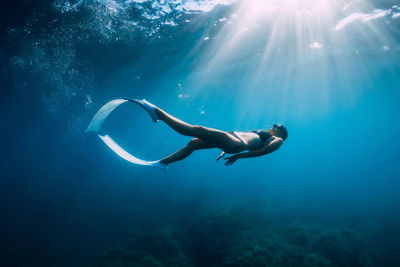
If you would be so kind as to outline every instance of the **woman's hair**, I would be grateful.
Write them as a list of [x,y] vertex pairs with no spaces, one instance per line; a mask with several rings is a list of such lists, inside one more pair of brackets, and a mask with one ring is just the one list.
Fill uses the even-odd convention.
[[274,127],[279,131],[282,136],[282,139],[285,140],[287,139],[288,135],[288,133],[286,127],[281,124],[274,124]]

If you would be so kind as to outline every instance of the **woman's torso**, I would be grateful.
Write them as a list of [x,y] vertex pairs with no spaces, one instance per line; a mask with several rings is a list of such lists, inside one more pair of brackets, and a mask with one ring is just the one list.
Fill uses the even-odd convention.
[[236,131],[234,132],[238,138],[242,140],[242,142],[246,145],[246,149],[252,151],[252,150],[256,150],[260,148],[269,142],[271,141],[269,140],[272,136],[268,131],[262,130],[253,130],[255,131],[243,132],[238,132]]

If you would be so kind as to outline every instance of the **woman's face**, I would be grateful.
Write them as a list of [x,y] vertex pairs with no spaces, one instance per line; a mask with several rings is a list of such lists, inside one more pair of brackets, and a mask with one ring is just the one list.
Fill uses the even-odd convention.
[[275,124],[270,130],[272,135],[277,136],[281,138],[282,138],[282,136],[280,132],[276,127]]

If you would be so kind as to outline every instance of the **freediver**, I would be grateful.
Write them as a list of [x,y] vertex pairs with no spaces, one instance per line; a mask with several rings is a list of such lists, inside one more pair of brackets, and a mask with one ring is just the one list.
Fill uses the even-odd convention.
[[161,164],[166,166],[171,163],[181,160],[187,157],[195,150],[218,148],[224,151],[217,157],[216,162],[227,154],[235,154],[225,158],[225,165],[229,166],[236,162],[238,159],[256,157],[268,154],[277,150],[288,137],[287,129],[281,124],[275,124],[268,130],[256,130],[245,132],[232,131],[228,132],[199,125],[191,125],[174,117],[163,110],[145,100],[138,100],[134,100],[145,109],[149,114],[154,122],[161,120],[171,127],[174,130],[182,135],[194,137],[188,144],[174,153],[158,161]]

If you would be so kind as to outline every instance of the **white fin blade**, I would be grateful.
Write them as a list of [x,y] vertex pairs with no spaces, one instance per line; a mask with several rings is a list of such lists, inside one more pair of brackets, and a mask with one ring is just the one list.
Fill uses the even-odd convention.
[[101,108],[95,115],[92,119],[88,126],[86,130],[86,134],[87,133],[92,131],[97,133],[100,129],[105,121],[112,111],[120,105],[130,100],[126,99],[116,99],[107,103],[103,106]]
[[102,136],[98,135],[103,142],[113,151],[119,156],[133,164],[151,167],[154,168],[166,170],[167,169],[167,165],[163,164],[158,161],[147,161],[139,159],[135,157],[129,153],[116,143],[110,136],[106,135]]

